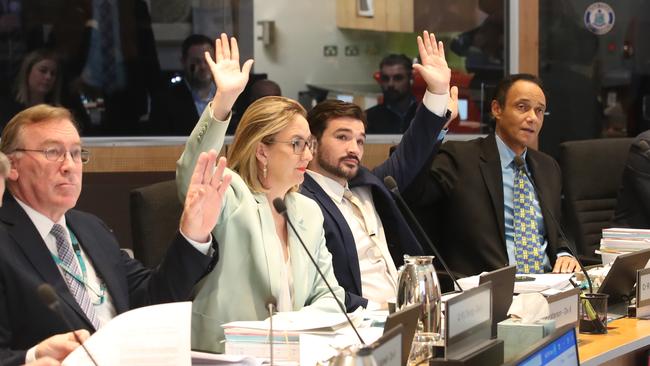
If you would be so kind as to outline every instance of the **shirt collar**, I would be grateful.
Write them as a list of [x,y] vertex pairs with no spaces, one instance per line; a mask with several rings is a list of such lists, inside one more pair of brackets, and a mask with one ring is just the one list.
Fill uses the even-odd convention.
[[333,179],[311,170],[307,170],[307,174],[309,174],[330,197],[333,200],[337,203],[341,203],[343,200],[343,196],[345,189],[349,189],[347,182],[345,186],[342,186],[340,183]]
[[16,197],[14,196],[15,199],[18,203],[24,210],[32,222],[43,239],[45,239],[50,233],[54,224],[57,223],[66,228],[66,220],[64,215],[56,222],[53,221],[46,216],[29,206]]
[[[514,160],[516,153],[506,145],[500,137],[496,134],[495,134],[497,145],[498,150],[500,158],[502,171],[510,167],[510,166],[514,164]],[[521,156],[525,163],[527,153],[527,149],[526,147]]]

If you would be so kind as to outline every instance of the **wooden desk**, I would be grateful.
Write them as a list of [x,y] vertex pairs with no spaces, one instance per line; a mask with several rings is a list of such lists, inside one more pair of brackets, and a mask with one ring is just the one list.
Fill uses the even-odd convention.
[[644,365],[648,362],[644,358],[646,351],[650,349],[650,320],[640,320],[633,318],[624,318],[613,321],[608,324],[608,334],[600,335],[596,335],[578,334],[580,365]]

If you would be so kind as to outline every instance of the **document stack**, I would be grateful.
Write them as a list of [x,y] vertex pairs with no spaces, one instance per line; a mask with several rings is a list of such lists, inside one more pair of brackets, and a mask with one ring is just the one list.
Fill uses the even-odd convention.
[[650,230],[644,229],[612,228],[602,230],[602,238],[600,242],[600,248],[597,252],[602,255],[603,263],[606,264],[611,263],[615,257],[621,254],[627,253],[650,248]]

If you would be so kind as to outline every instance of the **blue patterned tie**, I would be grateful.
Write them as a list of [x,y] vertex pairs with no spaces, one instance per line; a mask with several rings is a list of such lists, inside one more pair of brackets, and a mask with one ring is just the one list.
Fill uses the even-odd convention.
[[516,170],[514,181],[514,222],[513,222],[515,234],[514,238],[515,250],[515,257],[518,273],[543,273],[543,262],[544,254],[541,248],[541,244],[534,206],[534,193],[522,168]]
[[50,232],[56,240],[57,251],[58,255],[62,262],[73,275],[64,270],[63,272],[65,281],[71,293],[79,305],[93,325],[95,329],[99,329],[100,322],[95,312],[94,306],[91,301],[84,284],[81,283],[74,277],[81,278],[79,267],[69,244],[66,238],[65,230],[60,224],[55,224]]

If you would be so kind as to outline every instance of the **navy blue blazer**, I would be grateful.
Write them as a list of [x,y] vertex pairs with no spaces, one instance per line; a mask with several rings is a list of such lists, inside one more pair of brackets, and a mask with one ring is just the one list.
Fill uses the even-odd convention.
[[[421,104],[409,128],[404,134],[400,143],[386,161],[371,171],[363,167],[359,168],[358,175],[348,182],[350,188],[364,186],[370,187],[375,207],[383,225],[390,253],[396,266],[403,265],[403,254],[422,255],[424,251],[395,202],[391,194],[383,183],[383,177],[392,176],[401,190],[409,186],[422,169],[426,168],[439,147],[437,139],[448,117],[440,117],[431,112]],[[366,307],[368,300],[363,298],[359,262],[353,235],[342,214],[336,205],[316,181],[306,174],[300,192],[318,203],[323,213],[326,244],[332,255],[334,273],[339,283],[346,291],[345,303],[348,311],[352,311],[360,306]]]
[[[94,328],[70,292],[38,231],[22,208],[10,194],[6,194],[0,212],[0,365],[19,365],[25,363],[25,351],[50,336],[68,331],[67,325],[40,301],[36,289],[41,283],[49,283],[60,297],[62,311],[75,329],[86,329],[93,332]],[[200,253],[179,234],[172,243],[163,262],[156,270],[150,270],[121,250],[110,229],[98,218],[90,214],[75,210],[66,212],[66,222],[79,241],[86,255],[90,258],[97,273],[103,279],[118,314],[133,308],[158,303],[189,300],[194,284],[212,269],[217,258],[216,254],[211,258]]]

